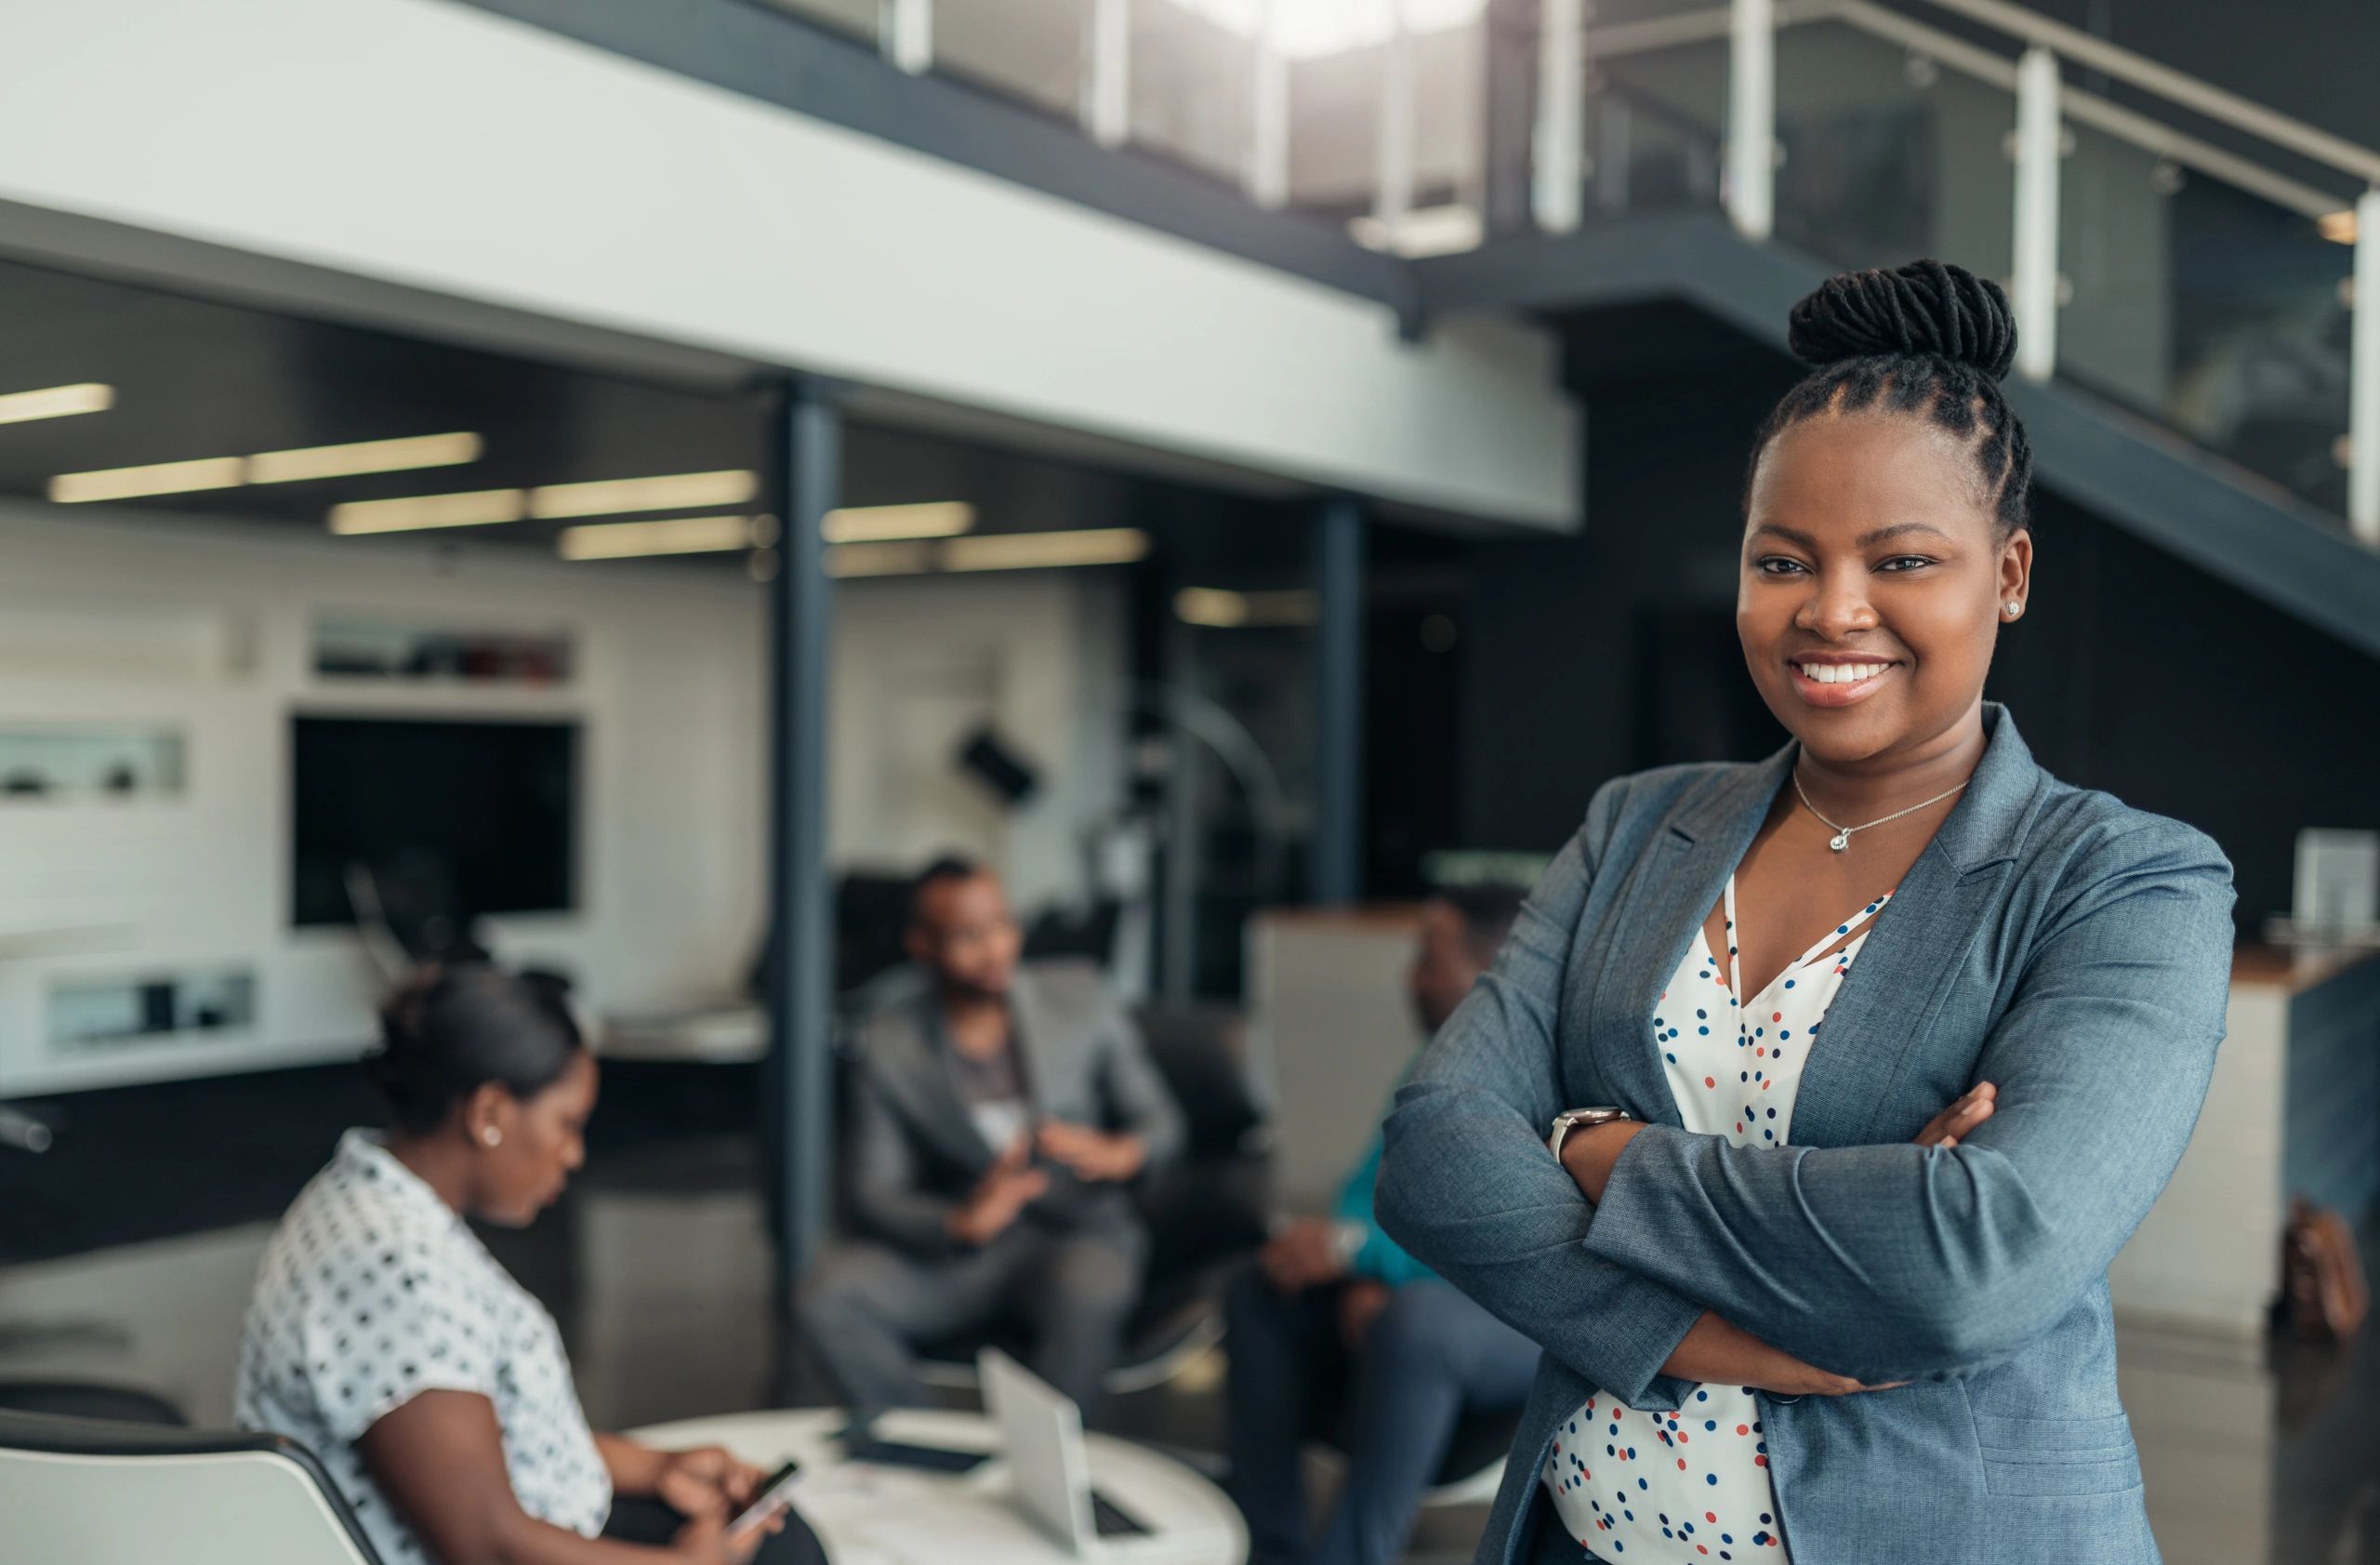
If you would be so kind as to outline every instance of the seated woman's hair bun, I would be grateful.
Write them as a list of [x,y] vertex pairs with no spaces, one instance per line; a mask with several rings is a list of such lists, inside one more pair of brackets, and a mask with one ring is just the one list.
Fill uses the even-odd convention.
[[1921,259],[1891,271],[1873,269],[1833,276],[1792,307],[1789,324],[1789,345],[1797,357],[1815,366],[1871,356],[1931,356],[1966,365],[1995,381],[2005,378],[2015,358],[2016,326],[2006,295],[1996,283],[1939,260]]
[[364,1073],[382,1094],[398,1127],[411,1132],[431,1129],[482,1084],[495,1081],[520,1097],[530,1096],[557,1080],[584,1044],[567,1001],[567,983],[548,973],[509,974],[484,961],[426,964],[401,983],[380,1009],[380,1046],[363,1059]]

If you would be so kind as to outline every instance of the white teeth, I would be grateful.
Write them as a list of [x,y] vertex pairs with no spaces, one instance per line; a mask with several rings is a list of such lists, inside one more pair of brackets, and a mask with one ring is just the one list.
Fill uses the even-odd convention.
[[1811,664],[1796,666],[1804,675],[1818,683],[1855,683],[1879,676],[1889,666],[1883,664],[1862,665],[1831,665]]

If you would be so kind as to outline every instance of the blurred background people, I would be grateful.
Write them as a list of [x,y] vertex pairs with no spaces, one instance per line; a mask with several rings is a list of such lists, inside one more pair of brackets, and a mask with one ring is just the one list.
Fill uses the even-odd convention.
[[853,1233],[830,1249],[799,1295],[797,1320],[820,1367],[858,1413],[929,1401],[915,1367],[919,1348],[1014,1324],[1027,1334],[1026,1363],[1090,1412],[1139,1295],[1147,1239],[1125,1188],[1175,1154],[1183,1139],[1182,1119],[1136,1032],[1092,964],[1076,962],[1021,963],[1021,935],[999,880],[979,864],[953,857],[933,863],[916,882],[906,948],[928,980],[922,990],[867,1017],[855,1035],[847,1168]]
[[[766,1533],[725,1529],[762,1474],[717,1448],[668,1452],[589,1430],[553,1318],[483,1249],[466,1219],[522,1227],[555,1201],[585,1160],[585,1129],[598,1099],[598,1071],[557,986],[470,963],[423,970],[386,1005],[381,1047],[366,1063],[394,1121],[388,1134],[352,1129],[284,1217],[264,1257],[244,1327],[235,1406],[243,1426],[291,1436],[320,1456],[387,1565],[478,1565],[489,1561],[598,1565],[643,1558],[728,1563],[748,1559]],[[596,1543],[606,1533],[658,1542],[649,1550]]]
[[[1372,1209],[1382,1144],[1377,1133],[1344,1183],[1332,1216],[1302,1218],[1284,1227],[1227,1293],[1228,1435],[1232,1492],[1247,1519],[1258,1565],[1311,1559],[1318,1565],[1377,1565],[1396,1557],[1464,1411],[1518,1406],[1526,1397],[1540,1355],[1537,1346],[1415,1261],[1376,1225]],[[1434,1035],[1461,1002],[1512,926],[1523,895],[1516,888],[1480,886],[1443,890],[1425,905],[1408,981],[1414,1009],[1426,1033]],[[1331,1436],[1347,1452],[1346,1479],[1317,1542],[1309,1552],[1300,1452],[1310,1431]]]

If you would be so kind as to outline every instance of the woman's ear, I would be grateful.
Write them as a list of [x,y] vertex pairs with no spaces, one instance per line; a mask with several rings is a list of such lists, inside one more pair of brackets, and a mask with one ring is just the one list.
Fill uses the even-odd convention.
[[1999,594],[2004,617],[2014,617],[2022,612],[2029,603],[2032,543],[2029,529],[2019,528],[2002,545],[1999,564]]
[[472,1144],[483,1149],[498,1147],[514,1133],[519,1107],[512,1094],[499,1083],[489,1081],[482,1084],[466,1099],[463,1111],[464,1130]]

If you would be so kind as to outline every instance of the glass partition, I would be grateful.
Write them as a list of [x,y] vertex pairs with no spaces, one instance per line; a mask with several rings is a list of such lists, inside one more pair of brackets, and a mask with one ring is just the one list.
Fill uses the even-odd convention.
[[1589,219],[1717,206],[1728,76],[1727,47],[1725,39],[1702,40],[1620,53],[1598,53],[1591,32],[1585,71],[1583,207]]
[[1777,238],[1843,267],[1896,266],[1921,257],[1935,257],[2005,281],[2013,254],[2014,168],[2007,150],[2016,119],[2014,92],[1948,68],[1927,56],[1838,21],[1783,28],[1777,43],[1777,134],[1780,154],[1775,198]]
[[2319,217],[2167,161],[2095,126],[2069,123],[2072,150],[2061,171],[2059,373],[2189,434],[2218,455],[2334,514],[2344,512],[2352,245],[2324,238]]
[[763,0],[766,4],[818,23],[834,31],[873,42],[879,36],[880,0]]
[[1174,0],[1135,0],[1130,22],[1130,85],[1131,139],[1137,145],[1167,155],[1236,184],[1246,179],[1253,120],[1252,89],[1255,45],[1245,30],[1235,30]]
[[935,68],[1070,118],[1078,114],[1086,70],[1091,0],[937,0],[933,9],[933,53]]

